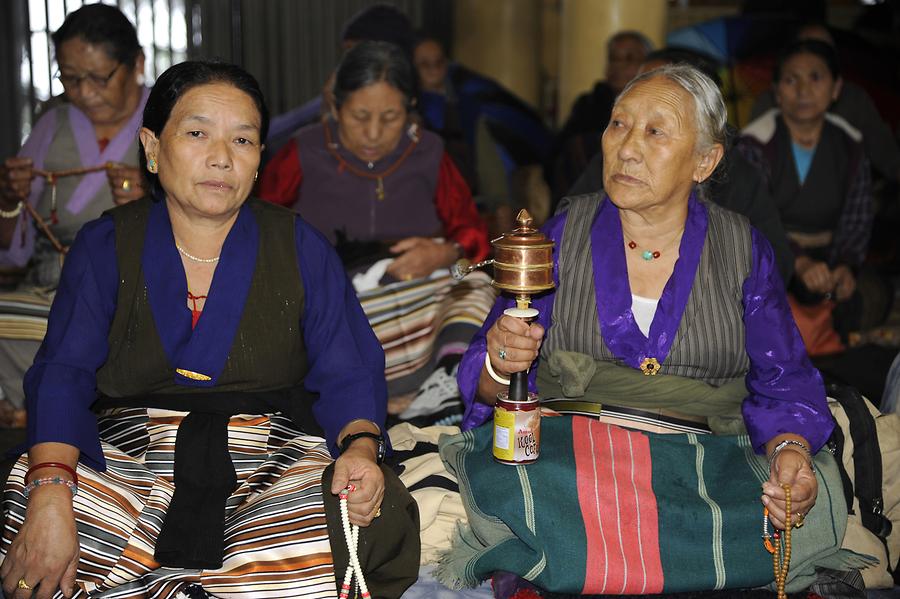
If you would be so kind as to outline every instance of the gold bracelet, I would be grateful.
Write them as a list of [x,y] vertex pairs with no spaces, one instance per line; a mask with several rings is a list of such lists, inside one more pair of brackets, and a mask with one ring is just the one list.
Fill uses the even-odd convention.
[[24,202],[20,200],[14,209],[7,211],[0,209],[0,218],[4,218],[8,219],[18,217],[22,213]]

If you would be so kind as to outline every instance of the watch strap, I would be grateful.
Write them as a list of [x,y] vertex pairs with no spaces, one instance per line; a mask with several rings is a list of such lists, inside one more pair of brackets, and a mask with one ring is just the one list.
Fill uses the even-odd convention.
[[353,433],[345,436],[341,442],[340,447],[341,453],[344,453],[355,440],[362,438],[370,438],[376,441],[377,446],[376,451],[377,464],[381,464],[384,458],[385,450],[385,444],[384,437],[380,434],[367,431],[363,431],[361,432]]

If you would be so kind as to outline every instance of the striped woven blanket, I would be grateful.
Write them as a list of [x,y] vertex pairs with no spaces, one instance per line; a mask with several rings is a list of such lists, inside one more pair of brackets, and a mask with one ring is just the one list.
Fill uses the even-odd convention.
[[0,339],[20,339],[36,341],[42,341],[46,331],[48,314],[53,297],[53,293],[34,290],[0,293]]
[[[746,436],[726,437],[690,434],[656,434],[624,429],[588,418],[562,416],[542,419],[540,459],[529,466],[501,465],[492,459],[492,425],[441,439],[440,452],[449,470],[457,477],[469,521],[458,533],[435,575],[452,589],[473,586],[497,570],[512,572],[551,592],[586,594],[645,594],[755,587],[773,583],[773,564],[760,539],[762,521],[761,484],[768,475],[766,460],[754,453]],[[805,588],[814,581],[816,566],[842,570],[871,563],[866,557],[840,549],[847,513],[836,463],[827,451],[816,457],[820,495],[803,528],[794,530],[788,591]]]
[[405,282],[397,282],[358,294],[358,298],[369,321],[385,352],[386,366],[385,372],[391,395],[412,391],[422,383],[440,359],[448,353],[463,354],[472,336],[481,326],[495,300],[496,292],[490,284],[490,277],[481,272],[473,272],[466,279],[456,282],[447,274]]

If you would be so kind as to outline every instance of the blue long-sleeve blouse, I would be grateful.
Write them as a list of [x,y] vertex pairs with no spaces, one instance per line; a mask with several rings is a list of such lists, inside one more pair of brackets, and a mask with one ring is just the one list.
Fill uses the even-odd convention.
[[[116,253],[114,221],[109,215],[88,223],[79,233],[66,258],[60,282],[50,313],[47,334],[24,380],[28,413],[27,446],[49,441],[77,446],[84,464],[101,470],[105,467],[95,414],[90,409],[97,397],[96,373],[106,360],[109,350],[107,339],[116,309],[119,276]],[[354,291],[332,246],[314,229],[297,216],[295,226],[296,252],[305,293],[301,325],[308,358],[308,371],[303,385],[318,396],[312,412],[324,431],[331,453],[337,456],[336,437],[345,425],[355,419],[369,419],[383,428],[387,402],[383,351],[359,304]],[[254,265],[242,257],[254,254],[251,244],[261,234],[245,203],[223,247],[211,294],[215,291],[242,296],[239,287],[250,279],[239,272]],[[190,320],[190,311],[182,298],[178,304],[187,314],[154,313],[155,319]],[[176,252],[169,281],[185,278]],[[208,323],[214,327],[236,327],[236,323]],[[170,238],[171,234],[167,213],[162,221]],[[166,263],[169,252],[160,250],[160,261]],[[204,318],[215,318],[215,311],[204,312]],[[221,354],[211,346],[205,354]],[[153,210],[165,210],[158,204]]]

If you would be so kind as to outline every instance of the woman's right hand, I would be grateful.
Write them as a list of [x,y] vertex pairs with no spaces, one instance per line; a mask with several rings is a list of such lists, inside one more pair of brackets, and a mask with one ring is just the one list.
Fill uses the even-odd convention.
[[143,187],[143,178],[140,170],[136,167],[116,163],[106,168],[107,175],[113,199],[114,204],[119,206],[141,198],[145,195],[145,191]]
[[816,293],[826,294],[832,292],[834,286],[831,271],[825,262],[813,260],[805,256],[797,257],[795,264],[795,271],[800,280],[809,291]]
[[[519,318],[503,315],[491,326],[486,335],[487,349],[493,368],[499,375],[508,377],[509,374],[527,370],[537,357],[544,334],[544,329],[540,324],[527,322]],[[501,349],[505,357],[501,359]]]
[[[59,588],[66,597],[71,597],[76,589],[76,573],[80,553],[71,493],[68,487],[61,485],[44,485],[33,490],[29,497],[26,517],[18,533],[12,542],[0,569],[0,575],[5,596],[10,599],[50,599]],[[35,590],[19,589],[17,585],[21,579]]]
[[26,200],[31,190],[31,182],[33,175],[32,160],[28,158],[13,157],[6,160],[0,170],[0,209],[9,210],[14,209],[18,202]]

